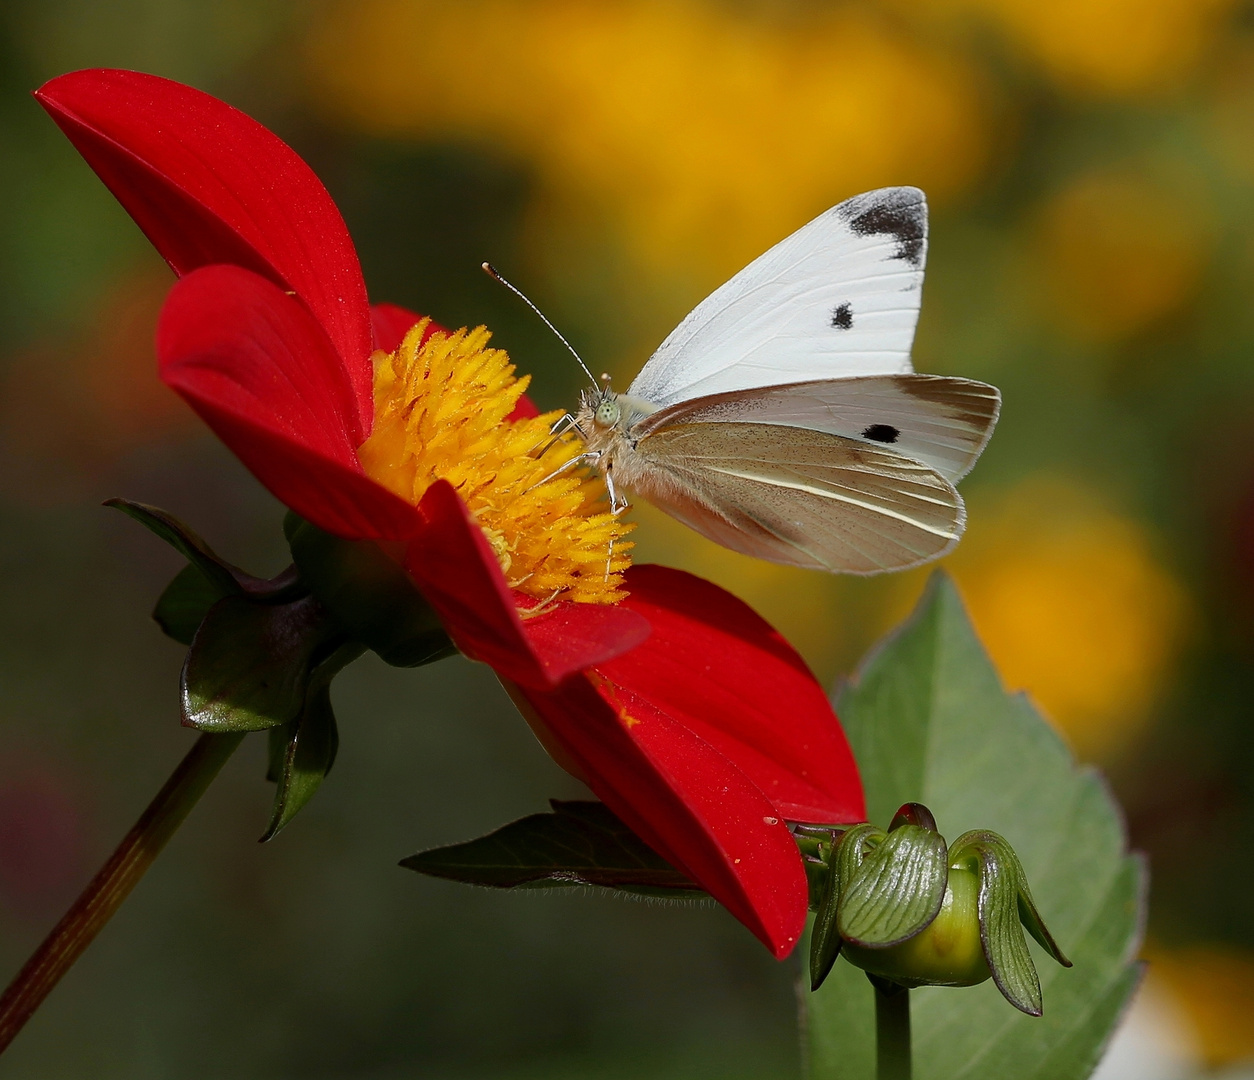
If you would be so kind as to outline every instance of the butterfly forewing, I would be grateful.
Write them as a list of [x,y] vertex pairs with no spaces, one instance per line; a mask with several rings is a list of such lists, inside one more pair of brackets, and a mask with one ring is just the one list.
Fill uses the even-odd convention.
[[923,192],[913,187],[879,189],[843,202],[806,225],[765,253],[698,305],[654,353],[630,387],[627,394],[663,406],[701,396],[776,384],[868,374],[893,374],[911,371],[910,350],[918,315],[926,251],[927,213]]
[[763,424],[714,422],[670,425],[640,439],[631,458],[616,463],[629,485],[656,505],[718,543],[749,555],[808,568],[865,574],[909,567],[941,555],[955,543],[964,525],[963,503],[952,485],[930,467],[893,452],[825,432]]
[[995,387],[974,380],[912,373],[907,375],[873,376],[815,381],[737,391],[683,401],[647,416],[632,432],[638,435],[655,432],[676,423],[746,422],[812,429],[887,448],[926,464],[953,483],[966,474],[986,444],[998,415],[1001,396]]

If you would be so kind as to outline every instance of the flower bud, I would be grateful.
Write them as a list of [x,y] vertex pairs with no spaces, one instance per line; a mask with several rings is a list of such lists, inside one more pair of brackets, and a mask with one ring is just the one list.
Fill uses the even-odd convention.
[[811,878],[818,886],[810,959],[812,990],[820,986],[840,953],[875,979],[908,988],[926,985],[970,986],[992,977],[1010,1004],[1031,1015],[1042,1014],[1039,980],[1024,939],[1024,927],[1062,966],[1071,966],[1053,940],[1036,909],[1021,865],[1011,846],[1000,836],[984,829],[965,833],[947,849],[930,812],[920,804],[906,804],[897,812],[887,832],[867,823],[847,828],[798,827],[796,836]]
[[968,868],[951,866],[948,871],[947,885],[939,913],[925,928],[912,937],[894,946],[878,948],[845,943],[843,953],[849,962],[870,973],[903,986],[935,985],[956,986],[975,985],[989,979],[991,973],[982,948],[978,907],[980,882],[978,873]]

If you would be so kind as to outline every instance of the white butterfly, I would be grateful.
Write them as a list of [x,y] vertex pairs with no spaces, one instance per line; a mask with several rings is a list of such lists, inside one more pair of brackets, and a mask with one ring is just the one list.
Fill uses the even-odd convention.
[[837,572],[869,574],[915,566],[943,555],[955,545],[965,526],[965,508],[954,484],[969,471],[991,435],[1001,403],[994,386],[966,379],[913,373],[909,354],[919,311],[927,238],[927,203],[920,189],[901,187],[872,191],[836,205],[758,258],[695,308],[652,355],[624,395],[600,386],[584,393],[578,416],[568,418],[586,442],[586,452],[569,464],[595,465],[605,478],[615,513],[628,507],[619,490],[623,486],[721,545],[774,562]]

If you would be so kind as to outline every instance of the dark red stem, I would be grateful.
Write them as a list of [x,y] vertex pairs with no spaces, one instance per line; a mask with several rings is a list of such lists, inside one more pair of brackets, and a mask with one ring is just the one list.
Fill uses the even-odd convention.
[[0,997],[0,1052],[7,1048],[46,997],[113,916],[240,743],[243,734],[202,734],[131,830]]

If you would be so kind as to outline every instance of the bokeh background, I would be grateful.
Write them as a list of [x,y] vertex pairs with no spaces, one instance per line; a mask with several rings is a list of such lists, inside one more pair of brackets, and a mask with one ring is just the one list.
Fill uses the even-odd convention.
[[[1254,6],[1234,0],[343,0],[4,0],[0,5],[0,969],[14,971],[163,780],[191,738],[175,721],[180,647],[162,638],[146,614],[179,560],[145,532],[98,504],[114,494],[158,504],[182,516],[231,559],[263,574],[282,568],[281,510],[154,378],[151,336],[169,271],[28,95],[44,79],[81,66],[129,66],[190,82],[250,112],[296,146],[331,188],[358,244],[372,296],[426,311],[448,326],[489,324],[549,409],[574,402],[582,378],[556,342],[477,267],[486,257],[525,288],[593,364],[625,382],[691,305],[762,250],[836,201],[879,184],[919,184],[933,206],[931,254],[915,366],[996,382],[1006,397],[1000,429],[965,488],[969,535],[948,563],[1008,684],[1029,690],[1083,758],[1105,768],[1153,869],[1149,986],[1124,1056],[1142,1079],[1236,1066],[1254,1056],[1254,160]],[[246,745],[123,911],[0,1064],[2,1078],[797,1077],[791,963],[778,965],[725,913],[576,896],[501,896],[417,878],[394,864],[418,848],[465,839],[580,790],[540,752],[487,670],[460,660],[404,673],[365,659],[336,682],[343,748],[330,782],[279,840],[259,847],[269,799],[260,745]],[[733,556],[638,506],[637,556],[695,569],[749,600],[782,629],[830,684],[911,607],[924,574],[855,581],[786,570]]]

